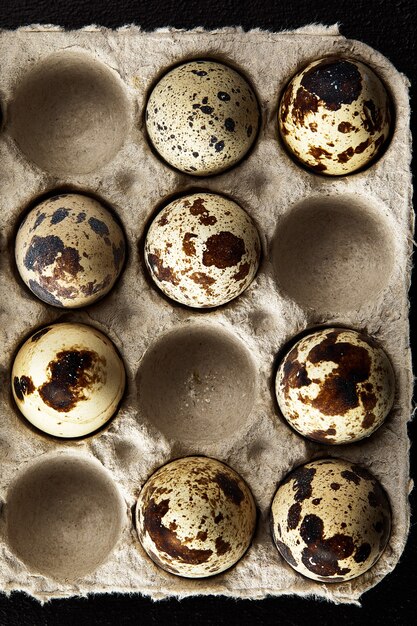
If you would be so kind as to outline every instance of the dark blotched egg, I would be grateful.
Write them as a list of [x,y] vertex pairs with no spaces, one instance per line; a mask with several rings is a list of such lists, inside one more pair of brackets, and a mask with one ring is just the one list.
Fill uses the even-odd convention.
[[109,211],[99,202],[91,197],[78,194],[62,194],[45,200],[33,208],[20,225],[15,244],[15,252],[17,267],[23,280],[35,295],[48,304],[60,307],[71,308],[85,306],[91,304],[106,294],[112,288],[122,269],[125,257],[125,238],[122,230]]
[[145,261],[152,278],[158,287],[169,297],[176,301],[189,306],[199,308],[217,306],[228,302],[242,293],[252,281],[257,271],[260,255],[260,244],[258,232],[251,218],[238,204],[220,195],[208,193],[201,193],[182,197],[170,203],[159,213],[150,226],[145,243]]
[[271,510],[271,529],[275,543],[282,557],[298,572],[309,578],[324,582],[337,582],[350,580],[362,574],[372,567],[382,554],[388,542],[391,526],[391,511],[387,496],[375,477],[362,467],[340,459],[325,459],[309,463],[298,468],[287,476],[278,489],[273,500]]
[[328,328],[310,334],[300,340],[286,355],[278,368],[275,385],[278,404],[283,415],[291,426],[302,435],[316,441],[329,444],[341,444],[359,440],[372,434],[384,421],[393,405],[395,389],[393,368],[385,352],[371,337],[353,330],[337,328]]
[[306,166],[319,173],[330,175],[345,175],[365,166],[379,155],[390,134],[391,120],[391,105],[389,96],[382,82],[370,67],[356,60],[342,57],[329,57],[312,62],[295,76],[284,91],[279,108],[279,128],[283,141],[291,153]]
[[170,573],[189,578],[201,578],[220,573],[235,564],[248,549],[254,532],[256,520],[256,508],[251,492],[241,477],[228,466],[216,460],[205,457],[186,457],[172,462],[157,470],[144,485],[137,502],[136,511],[137,530],[140,541],[145,551],[155,563]]

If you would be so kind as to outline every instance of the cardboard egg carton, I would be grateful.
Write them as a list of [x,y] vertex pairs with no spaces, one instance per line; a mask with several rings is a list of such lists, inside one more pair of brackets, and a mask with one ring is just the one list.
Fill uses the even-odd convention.
[[[353,602],[395,567],[404,547],[409,527],[408,495],[410,488],[406,423],[410,418],[412,381],[407,294],[410,278],[413,219],[411,193],[408,81],[382,55],[362,43],[340,37],[336,27],[312,26],[298,31],[279,33],[226,29],[212,32],[168,30],[146,33],[133,26],[115,31],[95,27],[67,33],[57,28],[35,27],[0,33],[0,101],[3,117],[0,135],[1,337],[1,456],[0,587],[7,592],[20,589],[40,599],[101,592],[139,592],[157,598],[209,594],[255,599],[279,594],[313,595],[337,602]],[[350,582],[324,585],[304,578],[288,567],[275,548],[269,530],[269,508],[277,485],[294,466],[330,454],[362,464],[374,473],[389,495],[393,512],[393,530],[386,552],[371,570]],[[235,567],[213,578],[195,580],[179,578],[162,571],[147,557],[137,539],[132,513],[141,486],[156,469],[172,459],[191,454],[209,455],[229,464],[249,483],[259,510],[257,530],[251,548]],[[397,382],[394,406],[385,424],[368,439],[355,444],[334,447],[312,443],[294,433],[279,415],[273,393],[277,353],[298,333],[321,324],[363,329],[379,341],[392,360]],[[394,101],[396,128],[384,155],[367,169],[347,177],[326,178],[303,169],[289,157],[278,138],[277,113],[280,94],[290,78],[309,61],[331,54],[345,54],[369,64],[386,84]],[[188,309],[164,298],[149,280],[142,257],[145,229],[158,206],[176,194],[190,192],[197,188],[222,193],[237,201],[253,217],[261,236],[263,259],[255,280],[243,295],[223,307],[207,311]],[[149,89],[159,75],[178,61],[199,57],[218,58],[241,70],[254,86],[261,106],[262,121],[259,136],[249,157],[228,172],[199,180],[169,168],[151,151],[145,132],[144,107]],[[19,414],[11,395],[10,376],[12,361],[18,347],[36,328],[61,320],[88,323],[107,333],[123,355],[128,381],[126,394],[115,418],[97,435],[76,441],[52,439],[33,431]],[[16,272],[13,241],[22,216],[38,197],[65,189],[87,192],[113,206],[125,229],[129,254],[124,272],[109,296],[85,309],[67,311],[44,304],[27,290]],[[91,552],[106,551],[109,523],[119,538],[108,559],[91,574],[84,575],[93,554],[67,555],[73,569],[73,580],[63,583],[28,569],[10,550],[5,520],[8,513],[17,529],[29,526],[34,534],[53,521],[57,539],[76,546],[78,533],[91,533]],[[95,512],[90,525],[82,525],[83,513],[96,492],[108,502],[108,507]],[[41,519],[30,507],[30,495],[40,474],[45,504]],[[80,486],[80,499],[63,509],[67,479]],[[44,107],[54,107],[62,124],[50,130],[42,124]],[[185,374],[174,381],[177,397],[161,372],[168,359],[172,369]],[[69,83],[76,86],[77,106],[67,111],[64,95]],[[35,564],[55,557],[52,544],[50,554],[32,554]],[[103,128],[102,115],[111,109],[112,123]],[[24,475],[26,479],[16,487],[14,481]],[[46,133],[49,146],[38,140]]]

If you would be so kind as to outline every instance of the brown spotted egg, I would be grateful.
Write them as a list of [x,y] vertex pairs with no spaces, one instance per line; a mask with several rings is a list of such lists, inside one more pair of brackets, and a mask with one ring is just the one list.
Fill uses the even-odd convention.
[[279,487],[273,499],[271,510],[271,529],[274,541],[282,557],[298,572],[309,578],[324,582],[338,582],[350,580],[369,570],[381,556],[389,539],[391,527],[391,510],[387,496],[375,477],[362,467],[340,459],[329,458],[308,463],[296,469],[286,477]]
[[70,193],[55,196],[42,202],[33,208],[20,225],[15,244],[15,255],[18,270],[23,280],[33,293],[43,301],[54,306],[70,308],[89,305],[105,295],[112,288],[122,269],[125,256],[125,241],[123,231],[111,214],[101,203],[88,196]]
[[158,287],[169,297],[176,301],[189,306],[198,308],[218,306],[228,302],[242,293],[252,281],[258,268],[260,255],[260,244],[258,232],[251,218],[238,204],[220,195],[208,193],[200,193],[182,197],[168,204],[157,216],[152,223],[147,235],[145,245],[145,261],[152,278]]
[[194,60],[174,68],[161,78],[150,94],[146,109],[146,126],[150,141],[161,157],[171,165],[181,171],[198,176],[218,174],[236,164],[248,151],[256,138],[260,117],[257,99],[251,87],[243,76],[233,69],[222,63],[208,60]]
[[102,333],[95,328],[86,325],[73,323],[59,323],[38,330],[22,345],[17,354],[12,369],[12,388],[14,398],[19,409],[29,422],[45,433],[62,438],[71,438],[85,436],[95,431],[106,423],[115,413],[123,394],[125,385],[125,371],[123,363],[113,343]]
[[312,62],[294,77],[285,90],[281,100],[279,111],[279,128],[282,139],[289,150],[301,163],[318,173],[329,175],[344,175],[349,174],[367,165],[379,155],[390,134],[391,118],[391,105],[389,96],[383,84],[370,67],[354,59],[339,57],[329,57]]
[[255,529],[256,511],[253,497],[247,485],[235,471],[219,461],[205,457],[186,457],[172,462],[157,470],[145,484],[138,498],[136,509],[136,523],[139,540],[149,557],[159,566],[170,573],[189,578],[200,578],[215,575],[229,568],[239,560],[249,547]]
[[328,328],[308,335],[300,340],[286,355],[278,368],[275,386],[278,405],[284,417],[295,430],[307,438],[326,444],[341,444],[359,440],[370,435],[382,424],[392,407],[394,399],[395,387],[393,368],[385,352],[372,338],[356,331],[338,328]]

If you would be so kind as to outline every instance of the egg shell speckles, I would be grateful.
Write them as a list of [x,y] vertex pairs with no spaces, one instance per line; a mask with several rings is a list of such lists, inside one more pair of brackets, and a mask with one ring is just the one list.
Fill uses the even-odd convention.
[[389,539],[391,527],[391,510],[387,496],[377,480],[364,468],[340,459],[324,459],[301,466],[287,476],[276,492],[271,509],[271,529],[275,543],[281,555],[295,570],[307,577],[324,582],[338,582],[350,580],[362,574],[372,567],[382,554]]
[[275,387],[279,408],[289,424],[302,435],[318,442],[329,444],[341,444],[359,440],[370,435],[382,424],[392,407],[395,393],[395,382],[392,366],[385,352],[372,338],[353,330],[337,328],[329,328],[309,335],[301,339],[284,358],[277,371]]
[[243,479],[231,468],[216,460],[204,457],[186,457],[172,462],[156,471],[145,484],[139,496],[136,508],[136,522],[139,539],[145,551],[155,563],[170,573],[189,578],[200,578],[215,575],[229,568],[239,560],[249,547],[255,529],[256,519],[256,509],[252,494]]
[[112,288],[122,269],[125,257],[125,241],[123,231],[108,210],[93,198],[79,194],[62,194],[43,201],[30,211],[21,224],[15,241],[15,252],[17,267],[22,279],[35,295],[48,304],[60,307],[72,308],[89,305],[105,295]]
[[252,145],[256,137],[260,119],[258,102],[253,90],[243,76],[228,66],[218,62],[206,60],[195,60],[176,67],[162,77],[151,92],[146,109],[146,125],[148,134],[152,144],[163,159],[179,170],[197,176],[213,175],[228,169],[242,159]]
[[19,409],[28,420],[41,431],[57,437],[70,438],[85,436],[95,431],[106,423],[114,414],[123,395],[125,384],[125,371],[123,363],[111,341],[97,329],[83,324],[61,323],[43,328],[34,333],[21,347],[15,359],[12,370],[12,388],[14,398]]
[[258,232],[252,220],[244,210],[234,202],[216,194],[202,193],[183,197],[170,203],[159,213],[152,223],[147,235],[145,245],[145,262],[155,283],[167,296],[180,303],[197,308],[212,307],[224,304],[241,294],[251,283],[257,271],[260,255],[260,244]]
[[380,153],[390,134],[391,120],[391,105],[389,96],[383,84],[370,67],[356,60],[340,57],[330,57],[313,62],[295,76],[284,91],[279,108],[279,129],[283,140],[290,152],[306,166],[321,174],[332,175],[346,175],[369,164]]

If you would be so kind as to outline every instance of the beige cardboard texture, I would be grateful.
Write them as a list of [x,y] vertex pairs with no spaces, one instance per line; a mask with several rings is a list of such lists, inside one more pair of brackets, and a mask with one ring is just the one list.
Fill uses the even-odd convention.
[[[383,56],[366,45],[340,37],[337,27],[310,26],[294,32],[274,33],[236,29],[144,32],[133,26],[114,31],[93,27],[75,32],[36,27],[0,33],[0,97],[3,119],[0,135],[0,204],[1,270],[0,299],[1,359],[0,588],[7,592],[20,589],[40,599],[103,592],[139,592],[157,598],[221,593],[236,598],[261,598],[271,594],[315,595],[336,602],[353,602],[395,567],[405,545],[409,524],[409,479],[407,423],[410,418],[412,383],[407,294],[410,278],[413,229],[408,83]],[[301,577],[284,562],[274,546],[269,532],[269,508],[278,483],[294,466],[329,454],[367,466],[387,490],[393,510],[393,531],[385,554],[369,572],[347,583],[321,584]],[[143,484],[158,467],[179,456],[209,455],[231,465],[250,486],[259,510],[257,530],[249,551],[235,567],[220,575],[202,580],[181,579],[157,568],[144,553],[138,541],[131,512]],[[293,432],[278,414],[273,390],[277,353],[298,333],[321,324],[352,327],[376,337],[392,360],[397,383],[394,406],[385,424],[373,436],[356,444],[332,447],[309,442]],[[370,168],[347,177],[329,178],[304,170],[289,157],[278,138],[277,113],[280,93],[293,74],[312,60],[331,54],[344,54],[368,63],[387,85],[395,104],[395,130],[386,152]],[[261,237],[263,257],[256,279],[241,296],[221,308],[201,312],[172,303],[151,283],[142,258],[145,230],[161,203],[196,188],[221,193],[235,200],[253,218]],[[213,178],[196,179],[166,166],[148,146],[143,113],[147,95],[159,76],[181,60],[200,57],[222,59],[243,72],[257,91],[263,121],[252,152],[236,167]],[[82,440],[61,441],[44,436],[29,427],[14,405],[9,381],[13,358],[19,346],[34,330],[55,321],[74,321],[93,325],[105,333],[119,349],[127,369],[127,390],[116,417],[100,433]],[[111,293],[87,309],[66,312],[39,301],[21,282],[14,262],[14,239],[23,215],[41,195],[65,188],[94,195],[114,209],[124,228],[128,244],[127,265]],[[97,490],[97,506],[84,525],[80,511]],[[33,551],[20,533],[23,524],[33,536]],[[70,464],[74,465],[74,484],[65,488]],[[41,479],[55,475],[50,493]],[[74,528],[88,547],[81,554]],[[52,519],[54,528],[41,530]],[[55,533],[57,545],[47,539]]]

